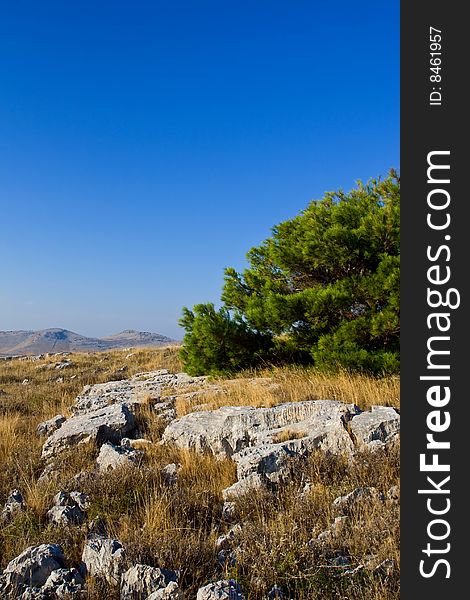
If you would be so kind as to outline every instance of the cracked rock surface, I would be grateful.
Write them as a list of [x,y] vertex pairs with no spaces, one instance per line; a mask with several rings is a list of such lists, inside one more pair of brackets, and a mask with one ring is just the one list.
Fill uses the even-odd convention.
[[285,403],[271,408],[256,408],[247,406],[235,407],[226,406],[214,411],[193,412],[170,423],[164,431],[161,443],[202,452],[209,452],[217,457],[232,459],[237,465],[237,482],[224,491],[224,499],[229,500],[247,492],[252,487],[272,487],[289,477],[292,458],[305,458],[317,449],[339,454],[345,453],[352,456],[358,448],[384,445],[397,436],[399,431],[400,417],[395,409],[387,407],[374,407],[371,411],[363,412],[355,405],[326,400],[309,401]]

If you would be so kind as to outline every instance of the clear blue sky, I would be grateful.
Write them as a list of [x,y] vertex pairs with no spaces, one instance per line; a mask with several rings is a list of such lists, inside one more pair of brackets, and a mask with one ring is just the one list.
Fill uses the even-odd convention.
[[269,236],[271,226],[294,215],[327,190],[352,188],[357,180],[386,174],[391,166],[399,168],[399,1],[191,0],[82,0],[78,2],[17,0],[2,4],[0,23],[0,330],[63,327],[89,335],[104,335],[128,328],[153,331],[180,338],[183,332],[176,326],[183,305],[219,300],[224,266],[243,268],[246,251]]

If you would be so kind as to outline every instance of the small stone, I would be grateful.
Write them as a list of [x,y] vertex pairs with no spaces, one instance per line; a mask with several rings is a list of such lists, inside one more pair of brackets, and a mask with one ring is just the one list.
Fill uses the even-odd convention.
[[135,467],[138,460],[142,455],[142,452],[131,448],[120,446],[116,446],[110,443],[106,443],[101,446],[100,452],[96,460],[97,469],[101,472],[111,471],[117,468],[124,467]]
[[158,590],[152,593],[148,596],[147,600],[184,600],[184,595],[176,582],[170,582],[166,587]]
[[393,502],[398,502],[400,499],[400,487],[396,485],[392,486],[391,486],[387,492],[386,497],[388,501]]
[[244,595],[243,595],[239,584],[234,580],[230,579],[231,580],[221,580],[214,583],[211,583],[199,589],[197,593],[196,600],[244,600]]
[[70,497],[80,509],[85,510],[90,507],[90,500],[88,495],[84,493],[77,491],[74,491],[70,492]]
[[85,513],[77,506],[53,506],[47,513],[47,517],[50,522],[55,525],[64,526],[81,525],[85,520]]
[[284,599],[284,595],[281,588],[276,584],[271,588],[271,589],[268,594],[268,600],[282,600]]
[[171,463],[162,468],[161,472],[165,481],[166,485],[175,485],[178,479],[178,476],[182,468],[182,464]]
[[384,502],[386,497],[374,487],[361,487],[355,489],[346,495],[338,497],[333,501],[333,507],[344,512],[349,512],[356,508],[361,504],[375,502]]
[[231,521],[234,519],[236,511],[236,503],[232,501],[225,501],[222,507],[221,514],[221,518],[226,521]]
[[225,534],[217,538],[216,543],[216,549],[219,550],[223,548],[227,548],[231,546],[235,540],[237,536],[241,533],[242,529],[241,524],[236,524]]
[[396,569],[396,562],[392,559],[386,559],[381,563],[373,570],[373,574],[378,577],[382,579],[388,578],[393,575]]
[[72,361],[68,360],[64,360],[66,361],[61,361],[55,364],[55,369],[57,370],[61,370],[69,367],[73,365]]
[[157,568],[141,564],[137,564],[128,569],[122,576],[121,581],[120,596],[121,600],[137,600],[141,598],[146,598],[152,593],[166,587],[172,581],[176,583],[177,577],[175,572]]
[[14,488],[10,493],[0,514],[0,523],[4,523],[9,521],[15,517],[16,515],[25,510],[25,504],[24,499],[20,491]]

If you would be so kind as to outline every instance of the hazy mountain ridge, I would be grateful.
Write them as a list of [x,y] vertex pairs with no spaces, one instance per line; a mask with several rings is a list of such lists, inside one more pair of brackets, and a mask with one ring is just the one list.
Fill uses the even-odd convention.
[[51,329],[38,330],[0,331],[0,355],[6,356],[11,355],[23,355],[70,351],[81,352],[92,352],[117,348],[155,346],[162,346],[176,341],[162,334],[127,330],[102,338],[96,338],[84,336],[69,330],[58,328],[49,328]]

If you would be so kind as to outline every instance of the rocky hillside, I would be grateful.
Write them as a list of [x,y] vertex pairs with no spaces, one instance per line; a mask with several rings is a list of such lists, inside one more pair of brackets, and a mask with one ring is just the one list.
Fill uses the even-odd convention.
[[0,356],[13,356],[41,354],[67,351],[78,352],[91,352],[107,350],[115,348],[148,347],[160,346],[175,343],[172,339],[161,334],[128,330],[103,338],[95,338],[87,337],[65,329],[52,328],[38,331],[0,331]]
[[[16,359],[0,364],[0,458],[4,467],[0,475],[0,597],[8,599],[165,600],[297,600],[345,598],[349,600],[399,600],[399,410],[389,405],[397,391],[397,381],[360,378],[342,382],[339,376],[326,381],[312,371],[282,371],[229,380],[212,380],[162,368],[165,363],[176,364],[177,352],[170,349],[95,354]],[[153,370],[139,371],[139,367],[153,365]],[[326,389],[339,399],[327,399]],[[62,399],[77,390],[67,403]]]

